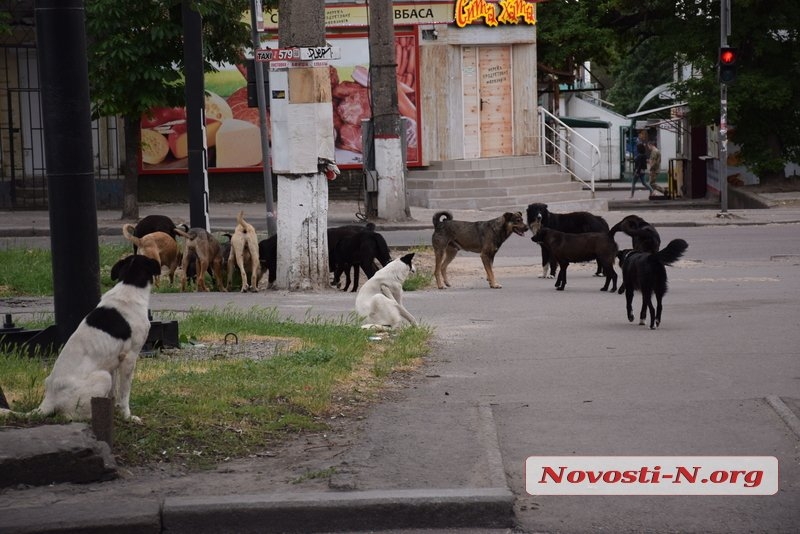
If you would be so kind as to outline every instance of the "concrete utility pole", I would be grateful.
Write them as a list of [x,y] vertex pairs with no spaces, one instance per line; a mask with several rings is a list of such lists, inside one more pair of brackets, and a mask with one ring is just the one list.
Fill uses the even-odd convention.
[[[271,111],[273,168],[277,178],[277,229],[278,249],[276,285],[281,289],[297,290],[319,289],[329,287],[329,275],[327,241],[328,185],[321,160],[334,161],[334,138],[330,76],[328,66],[289,62],[285,69],[270,71],[270,89],[278,94],[285,89],[282,99],[272,99]],[[279,0],[279,48],[325,46],[324,0]]]
[[405,135],[398,110],[397,81],[395,51],[395,41],[391,0],[373,0],[369,7],[369,16],[370,86],[373,111],[374,150],[376,171],[378,175],[378,217],[387,220],[401,220],[409,217],[406,199],[404,167],[402,157],[402,140],[400,136]]
[[65,342],[85,316],[96,306],[100,299],[99,255],[91,127],[88,71],[83,0],[37,0],[35,4],[36,37],[40,72],[45,152],[49,206],[54,294],[54,308],[57,336],[56,345]]

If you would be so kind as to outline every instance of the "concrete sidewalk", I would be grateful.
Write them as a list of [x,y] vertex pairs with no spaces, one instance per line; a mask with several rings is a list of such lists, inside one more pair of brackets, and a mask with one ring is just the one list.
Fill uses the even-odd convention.
[[[606,190],[598,189],[597,198],[602,209],[588,211],[604,216],[611,226],[630,213],[638,213],[657,226],[741,225],[800,222],[800,192],[781,198],[793,200],[789,206],[769,209],[730,209],[723,215],[718,208],[689,201],[649,201],[645,199],[627,200],[628,191],[616,188]],[[213,232],[229,232],[233,230],[238,212],[243,209],[246,218],[260,232],[266,231],[266,209],[264,203],[211,203],[209,207],[210,226]],[[49,212],[41,211],[0,211],[0,237],[45,237],[50,235]],[[329,203],[328,226],[333,227],[348,224],[358,224],[366,222],[361,202],[336,200]],[[432,217],[438,210],[416,207],[410,207],[411,217],[403,221],[374,220],[379,231],[432,228]],[[141,204],[139,218],[154,214],[167,215],[176,222],[189,222],[189,205],[185,203]],[[104,236],[120,236],[122,224],[136,221],[121,219],[120,210],[99,210],[97,214],[98,234]],[[465,210],[450,210],[456,220],[473,221],[486,220],[499,216],[499,211]],[[558,213],[586,209],[579,204],[567,202],[550,204],[551,211]],[[611,210],[607,209],[609,204],[615,207]],[[523,212],[526,206],[519,206]]]

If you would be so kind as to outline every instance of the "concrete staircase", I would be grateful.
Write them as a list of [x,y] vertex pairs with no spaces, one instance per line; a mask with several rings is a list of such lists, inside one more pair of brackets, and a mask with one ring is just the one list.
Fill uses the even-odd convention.
[[540,202],[557,205],[560,211],[608,209],[604,200],[593,198],[592,192],[584,189],[583,184],[572,180],[568,173],[560,172],[557,166],[543,164],[540,156],[517,156],[468,160],[434,161],[424,170],[414,170],[407,173],[406,185],[410,205],[434,209],[475,209],[491,211],[518,210],[534,202]]

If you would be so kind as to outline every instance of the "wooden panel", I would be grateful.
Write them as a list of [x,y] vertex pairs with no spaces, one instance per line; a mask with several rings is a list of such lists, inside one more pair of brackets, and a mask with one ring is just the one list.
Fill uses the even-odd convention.
[[536,44],[514,45],[512,50],[513,106],[514,155],[530,155],[539,153],[538,115],[537,106],[537,94],[535,81],[537,77],[536,64]]
[[476,47],[466,46],[462,48],[461,66],[463,103],[463,124],[464,130],[463,140],[464,159],[480,158],[481,152],[480,140],[481,120],[478,72],[478,56]]
[[480,138],[480,157],[491,157],[513,155],[512,120],[512,91],[511,46],[492,46],[490,47],[479,47],[478,59],[480,75],[479,79]]
[[288,69],[288,79],[290,102],[292,104],[315,103],[324,103],[332,101],[330,76],[328,67],[296,67]]

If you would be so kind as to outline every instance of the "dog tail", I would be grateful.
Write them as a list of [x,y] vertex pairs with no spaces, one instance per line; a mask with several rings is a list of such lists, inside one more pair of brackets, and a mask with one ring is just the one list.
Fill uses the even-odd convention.
[[442,222],[442,217],[448,221],[453,219],[452,214],[448,211],[439,211],[434,214],[432,218],[434,228],[438,228]]
[[133,225],[128,223],[122,226],[122,231],[125,238],[132,243],[135,247],[140,247],[140,239],[134,235],[135,229]]
[[241,209],[237,216],[237,224],[242,227],[242,231],[247,234],[247,229],[246,222],[244,219],[244,211],[242,210]]
[[191,239],[191,237],[188,232],[189,231],[184,231],[180,226],[176,226],[174,230],[176,234],[181,236],[187,239]]
[[674,239],[663,249],[656,253],[656,256],[663,265],[671,265],[681,257],[688,247],[688,243],[682,239]]

